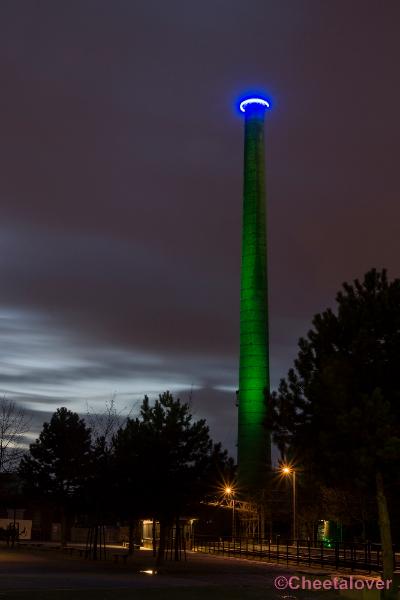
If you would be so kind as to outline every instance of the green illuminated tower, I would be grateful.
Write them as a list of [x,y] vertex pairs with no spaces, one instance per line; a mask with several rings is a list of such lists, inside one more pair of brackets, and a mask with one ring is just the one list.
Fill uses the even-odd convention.
[[265,111],[269,106],[268,102],[260,98],[249,98],[240,103],[240,108],[245,117],[244,166],[243,224],[242,233],[241,298],[240,315],[240,345],[238,439],[238,480],[239,492],[249,497],[259,497],[266,488],[271,461],[271,447],[270,434],[266,428],[267,402],[269,391],[268,313],[266,238],[265,167],[264,144],[264,119]]

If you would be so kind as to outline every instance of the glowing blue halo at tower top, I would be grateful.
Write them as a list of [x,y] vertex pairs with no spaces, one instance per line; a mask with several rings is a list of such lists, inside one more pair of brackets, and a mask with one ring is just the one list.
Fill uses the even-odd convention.
[[246,112],[246,108],[249,107],[253,106],[255,108],[262,109],[260,108],[269,109],[270,105],[268,101],[262,98],[258,97],[249,97],[240,102],[239,108],[241,112],[245,113]]

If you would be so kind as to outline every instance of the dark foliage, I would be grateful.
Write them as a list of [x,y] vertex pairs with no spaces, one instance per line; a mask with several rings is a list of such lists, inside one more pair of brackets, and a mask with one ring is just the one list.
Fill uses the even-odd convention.
[[137,516],[171,517],[182,512],[209,493],[217,478],[222,476],[230,464],[226,452],[222,451],[220,444],[213,444],[205,420],[193,421],[189,406],[174,399],[170,393],[166,392],[151,406],[147,397],[143,401],[139,418],[127,420],[126,426],[119,430],[114,440],[114,454],[116,482],[119,497],[124,499],[124,511],[136,511]]
[[[398,479],[398,463],[400,456],[400,379],[398,375],[400,360],[400,280],[388,281],[386,271],[370,270],[361,282],[357,280],[351,285],[346,283],[337,296],[337,315],[330,309],[314,317],[312,330],[299,343],[299,353],[294,367],[280,384],[278,393],[273,395],[275,440],[283,453],[289,453],[300,463],[310,468],[320,483],[359,494],[361,490],[366,495],[375,490],[380,521],[382,542],[390,531],[389,520],[386,509],[386,487]],[[390,534],[385,541],[390,544]]]

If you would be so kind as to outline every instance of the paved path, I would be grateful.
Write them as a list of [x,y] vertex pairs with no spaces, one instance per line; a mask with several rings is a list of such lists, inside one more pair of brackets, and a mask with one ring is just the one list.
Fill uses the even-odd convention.
[[40,598],[40,591],[54,590],[54,595],[45,597],[55,598],[68,596],[59,595],[59,591],[75,590],[86,591],[105,590],[138,590],[135,598],[150,597],[140,590],[165,590],[161,597],[169,590],[187,591],[186,597],[191,600],[195,589],[197,597],[210,598],[264,598],[274,600],[291,600],[307,598],[314,600],[330,600],[338,597],[338,592],[305,592],[277,591],[274,586],[274,580],[277,575],[292,575],[296,572],[293,568],[281,567],[239,559],[231,559],[192,553],[188,553],[188,561],[178,563],[167,561],[159,574],[149,575],[142,572],[154,568],[154,560],[151,552],[142,550],[135,553],[133,560],[125,565],[101,561],[95,562],[76,557],[68,557],[53,549],[31,551],[19,549],[9,550],[0,548],[0,600],[26,596],[15,596],[11,593],[21,593],[36,592],[37,596],[29,594],[30,598]]

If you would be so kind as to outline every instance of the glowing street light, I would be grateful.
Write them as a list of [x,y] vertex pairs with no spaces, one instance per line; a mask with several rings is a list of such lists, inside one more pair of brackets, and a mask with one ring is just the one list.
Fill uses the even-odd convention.
[[292,475],[292,480],[293,500],[293,540],[297,539],[296,538],[296,505],[296,470],[292,467],[287,465],[283,465],[280,470],[283,476],[288,476]]

